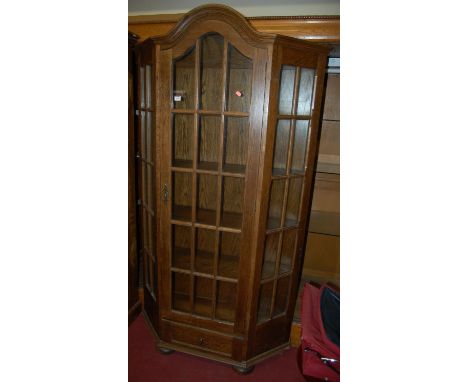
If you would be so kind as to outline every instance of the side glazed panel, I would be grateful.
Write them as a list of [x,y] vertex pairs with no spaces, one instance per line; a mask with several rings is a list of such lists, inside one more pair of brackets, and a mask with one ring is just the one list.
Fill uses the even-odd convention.
[[318,122],[320,113],[326,54],[311,53],[309,62],[297,51],[279,46],[273,68],[273,75],[270,104],[269,129],[267,134],[265,171],[267,172],[263,185],[265,199],[262,203],[262,215],[264,220],[260,222],[259,238],[262,259],[257,264],[259,290],[256,297],[256,324],[254,346],[251,356],[258,355],[267,350],[281,345],[289,336],[292,309],[297,291],[297,280],[302,256],[306,221],[311,195],[311,185],[317,153]]
[[137,110],[138,125],[137,134],[137,150],[138,196],[139,232],[140,254],[143,260],[144,310],[156,328],[158,306],[157,302],[158,268],[156,255],[157,239],[156,196],[156,139],[154,97],[154,75],[153,48],[147,45],[139,48],[137,58],[138,91]]
[[128,55],[128,89],[129,93],[128,114],[128,204],[128,296],[129,324],[138,314],[141,307],[138,294],[139,279],[138,281],[139,261],[137,239],[137,213],[136,209],[137,203],[137,198],[135,164],[135,110],[134,106],[135,102],[134,91],[135,85],[134,66],[134,46],[133,37],[129,36]]

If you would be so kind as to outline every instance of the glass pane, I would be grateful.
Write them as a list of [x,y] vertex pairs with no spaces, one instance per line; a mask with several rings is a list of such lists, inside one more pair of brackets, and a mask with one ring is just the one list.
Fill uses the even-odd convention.
[[143,222],[144,240],[144,247],[147,253],[148,252],[149,254],[149,235],[148,218],[148,214],[146,210],[147,209],[143,209]]
[[147,286],[150,291],[153,291],[154,281],[154,263],[151,258],[151,256],[148,256],[148,263],[147,263],[149,274],[149,278]]
[[302,176],[298,178],[290,178],[289,182],[289,186],[288,199],[286,211],[286,217],[284,225],[287,227],[297,225],[299,218],[299,209],[301,198],[303,180]]
[[224,42],[223,37],[217,34],[208,34],[202,39],[201,46],[201,58],[200,67],[201,71],[200,102],[200,108],[206,110],[221,110],[222,106],[223,78],[223,56]]
[[295,77],[296,67],[292,66],[283,65],[281,71],[281,77],[279,99],[279,104],[278,108],[279,110],[279,114],[288,115],[293,114],[292,107],[293,107],[294,89]]
[[192,199],[192,173],[173,172],[173,185],[172,208],[172,215],[173,219],[178,220],[187,221],[191,221]]
[[174,108],[183,109],[194,109],[195,69],[195,50],[193,46],[188,52],[174,63],[174,81],[173,98]]
[[248,117],[225,117],[224,157],[223,172],[244,173],[247,159],[249,121]]
[[193,135],[194,127],[193,129],[194,120],[192,115],[186,114],[175,114],[173,120],[173,136],[172,143],[173,167],[181,167],[190,168],[192,167],[193,153]]
[[295,131],[293,150],[291,168],[291,172],[295,174],[304,174],[305,168],[305,158],[308,139],[308,130],[309,120],[296,120]]
[[147,175],[147,202],[146,200],[147,207],[151,212],[153,208],[153,181],[152,166],[148,164],[146,165]]
[[181,269],[190,270],[191,268],[191,228],[177,225],[172,225],[172,267]]
[[146,127],[146,112],[142,111],[140,111],[140,149],[141,157],[142,159],[146,159],[146,134],[147,136]]
[[240,234],[227,232],[220,232],[220,244],[218,262],[218,276],[233,278],[237,279],[238,275],[240,252]]
[[149,212],[147,213],[148,231],[148,249],[151,255],[155,254],[154,253],[154,235],[155,237],[153,230],[153,218]]
[[278,279],[276,292],[275,303],[273,314],[275,316],[285,313],[287,307],[289,287],[290,281],[290,276]]
[[284,175],[286,172],[288,153],[290,133],[290,120],[278,120],[276,128],[275,144],[273,162],[273,166],[272,175]]
[[252,67],[253,69],[252,61],[241,53],[229,43],[228,48],[228,70],[227,77],[228,75],[227,110],[232,111],[245,112],[249,112],[250,106],[252,79]]
[[145,263],[144,262],[145,280],[145,285],[150,291],[150,264],[148,252],[147,253],[146,249],[142,252],[144,253],[144,257]]
[[229,282],[222,281],[218,281],[217,283],[216,304],[215,317],[221,320],[232,322],[234,322],[235,318],[236,305],[237,293],[237,284]]
[[208,278],[203,277],[195,276],[195,282],[194,293],[195,291],[194,300],[194,314],[195,314],[207,317],[211,317],[212,313],[212,302],[213,284],[213,280]]
[[270,312],[272,299],[273,285],[273,281],[266,283],[262,284],[260,290],[260,295],[258,307],[257,321],[259,322],[264,321],[270,319]]
[[281,217],[283,202],[285,186],[285,180],[273,180],[271,186],[270,190],[269,211],[268,216],[267,229],[272,229],[279,228],[281,223]]
[[146,115],[146,150],[147,152],[146,157],[148,161],[153,162],[152,157],[153,140],[152,121],[152,112],[147,112]]
[[197,211],[196,218],[199,223],[211,225],[215,225],[216,223],[217,192],[217,176],[212,175],[200,174],[198,176]]
[[297,230],[284,230],[283,233],[281,256],[280,261],[279,274],[283,274],[292,270],[292,263],[295,250],[296,246]]
[[190,313],[190,275],[176,272],[172,272],[172,309],[184,312]]
[[222,205],[221,226],[240,229],[242,224],[243,205],[244,189],[244,178],[232,177],[223,177],[223,200]]
[[154,292],[155,296],[158,289],[158,269],[157,262],[155,261],[153,262],[154,278],[154,282],[152,288],[153,294]]
[[145,108],[145,71],[143,66],[140,66],[140,108]]
[[204,116],[200,117],[199,128],[198,163],[198,169],[217,171],[218,169],[219,152],[221,117],[215,116]]
[[141,185],[141,196],[143,205],[147,205],[147,176],[148,174],[145,162],[141,161],[141,178],[142,176]]
[[146,104],[148,108],[151,108],[152,106],[152,85],[151,87],[152,81],[151,83],[152,77],[152,69],[151,65],[146,65]]
[[267,279],[265,278],[273,277],[275,273],[275,266],[278,250],[279,243],[279,239],[280,233],[275,233],[266,236],[264,253],[262,269],[262,279]]
[[195,271],[200,273],[213,274],[214,266],[214,257],[216,245],[215,243],[216,237],[216,231],[198,228],[196,231],[196,241],[195,264]]
[[315,70],[305,68],[301,68],[301,72],[299,88],[298,100],[297,111],[296,115],[311,115],[311,111],[313,95],[314,82]]

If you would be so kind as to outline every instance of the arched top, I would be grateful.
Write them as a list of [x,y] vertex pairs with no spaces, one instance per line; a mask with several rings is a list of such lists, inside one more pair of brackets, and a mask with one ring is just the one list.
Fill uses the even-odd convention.
[[189,30],[192,25],[199,25],[204,22],[211,20],[223,22],[231,26],[245,41],[254,46],[261,46],[265,44],[274,42],[277,35],[258,32],[251,26],[244,16],[232,8],[224,5],[216,4],[207,4],[195,8],[186,14],[169,33],[164,36],[155,36],[150,38],[154,43],[164,45],[168,47],[172,46],[183,33]]

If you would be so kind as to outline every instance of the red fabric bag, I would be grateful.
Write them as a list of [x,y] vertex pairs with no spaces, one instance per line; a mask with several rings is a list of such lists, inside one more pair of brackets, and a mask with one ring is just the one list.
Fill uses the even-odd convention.
[[[327,381],[334,382],[340,380],[340,360],[339,339],[339,296],[338,292],[329,286],[324,285],[317,287],[311,284],[305,284],[302,299],[301,323],[302,327],[301,346],[298,351],[298,359],[302,372],[306,379]],[[328,309],[324,302],[323,296],[326,292],[328,298],[337,298],[337,305],[334,306],[335,311],[338,306],[338,331],[331,334],[328,325],[328,336],[324,324],[324,314],[328,314],[324,309]],[[335,313],[334,322],[336,326],[336,311]],[[332,334],[336,334],[334,338]]]

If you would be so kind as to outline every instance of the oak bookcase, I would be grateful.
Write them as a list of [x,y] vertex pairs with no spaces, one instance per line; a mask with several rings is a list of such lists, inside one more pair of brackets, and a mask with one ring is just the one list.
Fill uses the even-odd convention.
[[137,88],[136,113],[138,117],[137,168],[141,246],[144,268],[144,315],[162,352],[181,351],[231,364],[240,372],[249,372],[257,362],[287,347],[302,266],[318,149],[319,130],[328,47],[285,36],[256,32],[241,14],[226,6],[210,5],[199,7],[186,14],[167,35],[148,38],[136,46]]

